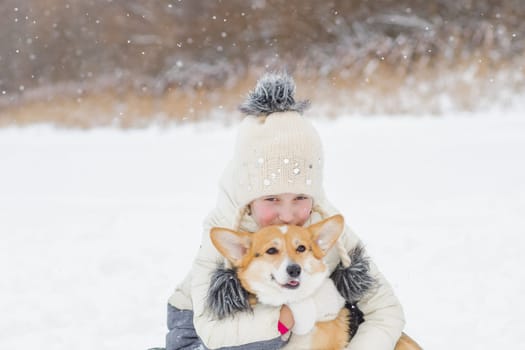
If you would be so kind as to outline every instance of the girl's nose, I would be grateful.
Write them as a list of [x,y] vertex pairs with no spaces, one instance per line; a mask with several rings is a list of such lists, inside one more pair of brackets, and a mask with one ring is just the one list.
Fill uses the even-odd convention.
[[292,208],[286,206],[280,209],[279,216],[280,221],[286,224],[293,224],[294,217]]

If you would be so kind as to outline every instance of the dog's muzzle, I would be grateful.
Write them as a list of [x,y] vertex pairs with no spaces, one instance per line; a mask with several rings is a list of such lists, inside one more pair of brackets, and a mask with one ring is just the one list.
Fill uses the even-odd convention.
[[273,280],[279,285],[284,288],[291,289],[295,289],[299,287],[300,286],[300,282],[301,266],[297,264],[291,264],[286,267],[286,272],[288,276],[287,280],[283,283],[278,281],[273,274],[271,276],[272,280]]
[[286,284],[282,286],[289,289],[295,289],[299,287],[300,283],[299,279],[301,272],[301,266],[297,264],[292,264],[287,266],[286,270],[289,277],[290,277]]

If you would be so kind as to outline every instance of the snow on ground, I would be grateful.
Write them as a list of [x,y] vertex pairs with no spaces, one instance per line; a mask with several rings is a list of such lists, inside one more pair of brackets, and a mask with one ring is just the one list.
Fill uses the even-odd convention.
[[[143,349],[164,344],[166,300],[178,281],[183,278],[199,245],[201,221],[214,204],[218,177],[232,150],[235,129],[210,123],[191,126],[129,131],[110,130],[76,131],[39,127],[0,129],[0,276],[0,349]],[[405,308],[408,322],[406,330],[427,349],[525,349],[525,340],[521,333],[525,327],[525,282],[523,277],[525,230],[525,117],[508,112],[440,117],[344,117],[334,121],[324,119],[315,121],[324,141],[327,158],[326,189],[330,198],[343,212],[397,292]]]

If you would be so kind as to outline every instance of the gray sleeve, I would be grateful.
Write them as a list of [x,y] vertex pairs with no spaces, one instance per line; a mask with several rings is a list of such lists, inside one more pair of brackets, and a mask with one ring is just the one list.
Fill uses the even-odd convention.
[[189,350],[206,349],[197,335],[193,325],[193,312],[190,310],[180,310],[168,304],[167,317],[167,326],[169,331],[166,336],[166,350]]
[[[166,336],[166,350],[211,350],[204,346],[197,334],[193,325],[193,310],[179,310],[168,303],[167,324],[169,332]],[[243,345],[227,347],[222,347],[216,350],[274,350],[282,348],[287,342],[282,340],[280,336],[270,340],[251,343]]]

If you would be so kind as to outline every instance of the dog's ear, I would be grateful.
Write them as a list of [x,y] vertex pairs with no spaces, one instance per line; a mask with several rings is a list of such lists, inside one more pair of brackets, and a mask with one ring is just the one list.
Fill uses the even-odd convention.
[[212,242],[219,252],[235,266],[239,266],[239,263],[249,250],[251,243],[251,239],[248,233],[235,231],[225,228],[215,227],[210,230],[210,237]]
[[316,258],[320,259],[325,256],[329,249],[335,244],[342,233],[344,229],[344,218],[340,215],[335,215],[319,222],[308,227],[308,229],[312,234],[313,245],[312,250]]

